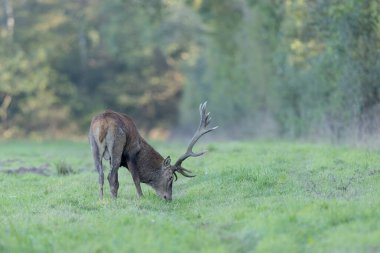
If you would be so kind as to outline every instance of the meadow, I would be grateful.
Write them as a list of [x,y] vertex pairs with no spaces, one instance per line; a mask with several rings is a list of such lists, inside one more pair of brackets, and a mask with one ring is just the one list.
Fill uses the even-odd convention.
[[[129,172],[122,167],[119,171],[120,188],[118,200],[112,200],[109,193],[108,181],[105,182],[105,198],[99,201],[97,177],[93,164],[89,146],[86,142],[62,141],[47,141],[41,142],[21,141],[3,141],[0,145],[0,252],[294,252],[380,252],[380,150],[321,144],[295,143],[274,141],[238,142],[218,142],[198,145],[196,149],[206,148],[210,151],[201,158],[189,158],[183,165],[197,175],[193,178],[180,177],[173,187],[173,201],[166,202],[157,197],[152,189],[143,184],[144,198],[138,198]],[[174,160],[184,151],[187,143],[152,143],[162,155],[170,155]],[[23,167],[41,169],[46,175],[28,173],[9,173]],[[72,173],[63,176],[60,167],[70,167]]]

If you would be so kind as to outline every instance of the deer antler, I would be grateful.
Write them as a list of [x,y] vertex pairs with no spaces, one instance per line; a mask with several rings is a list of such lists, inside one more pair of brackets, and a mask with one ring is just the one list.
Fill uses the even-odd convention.
[[202,155],[208,151],[204,151],[197,153],[193,153],[192,149],[195,144],[200,138],[201,137],[207,133],[212,131],[218,128],[218,126],[211,128],[207,128],[211,120],[210,112],[206,113],[206,109],[207,101],[199,105],[200,117],[200,124],[194,135],[191,140],[186,152],[177,160],[174,166],[176,168],[174,172],[177,171],[181,174],[187,177],[194,177],[194,176],[187,173],[191,173],[191,171],[184,169],[181,165],[183,161],[190,157],[197,157]]

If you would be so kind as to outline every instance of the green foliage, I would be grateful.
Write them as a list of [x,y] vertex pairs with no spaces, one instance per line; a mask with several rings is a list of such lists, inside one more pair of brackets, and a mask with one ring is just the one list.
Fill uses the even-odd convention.
[[[98,177],[92,162],[88,143],[7,141],[0,146],[0,161],[3,169],[12,169],[17,164],[21,166],[39,166],[52,158],[63,159],[74,167],[83,168],[81,173],[61,177],[53,173],[48,177],[28,174],[12,175],[0,173],[0,182],[2,186],[0,197],[0,252],[94,252],[99,251],[120,252],[146,252],[147,247],[152,251],[179,252],[370,252],[380,247],[379,209],[380,177],[379,150],[366,150],[325,145],[296,144],[280,142],[268,142],[222,143],[212,145],[208,154],[201,158],[186,160],[186,168],[193,170],[197,176],[191,179],[180,177],[173,187],[173,202],[165,202],[156,196],[152,189],[143,184],[144,198],[138,198],[129,172],[121,167],[119,173],[120,187],[118,200],[114,202],[107,193],[102,202],[98,198]],[[175,158],[185,149],[185,145],[156,143],[156,148]],[[105,193],[109,192],[108,184],[105,184]],[[55,169],[52,163],[48,168]]]
[[[18,47],[8,47],[4,50],[0,50],[0,60],[1,64],[0,73],[0,95],[4,98],[9,97],[9,103],[3,107],[2,118],[2,129],[4,137],[10,137],[25,132],[32,135],[35,131],[51,127],[55,129],[60,129],[69,127],[69,123],[66,118],[70,108],[66,105],[62,105],[59,100],[59,96],[58,85],[66,86],[66,82],[60,82],[56,72],[50,68],[47,62],[46,56],[43,50],[38,50],[29,55]],[[21,126],[27,126],[23,130]]]
[[[357,1],[274,1],[202,1],[201,14],[207,24],[211,27],[212,33],[206,40],[205,54],[200,56],[199,65],[208,68],[200,73],[196,66],[194,72],[198,77],[198,85],[185,90],[184,111],[189,108],[193,100],[201,100],[206,98],[211,101],[211,108],[218,121],[224,126],[240,124],[250,118],[258,127],[263,120],[263,114],[274,118],[280,130],[279,134],[292,137],[312,136],[327,137],[338,140],[344,137],[355,138],[375,130],[380,118],[375,116],[379,109],[379,58],[380,34],[379,5],[378,1],[369,0]],[[251,129],[252,124],[243,124]]]
[[[93,114],[101,110],[110,109],[127,112],[136,119],[140,127],[148,130],[157,125],[167,126],[176,121],[177,111],[176,107],[183,84],[184,76],[180,69],[184,56],[191,48],[191,40],[197,27],[197,17],[190,8],[180,2],[172,4],[161,1],[117,1],[99,2],[71,1],[65,2],[53,0],[51,1],[5,1],[0,7],[0,20],[6,20],[12,16],[15,21],[14,26],[10,27],[5,23],[0,25],[0,32],[4,39],[0,44],[0,58],[2,67],[0,71],[0,96],[2,137],[7,137],[37,134],[60,136],[63,132],[76,133],[86,130]],[[186,19],[176,13],[186,14]]]
[[[294,2],[288,7],[289,17],[284,23],[282,45],[279,49],[277,67],[282,71],[276,87],[283,89],[284,93],[280,93],[280,102],[277,112],[285,130],[290,132],[294,136],[308,135],[312,132],[324,131],[331,132],[331,137],[341,138],[350,127],[355,125],[360,126],[361,117],[375,106],[379,101],[372,96],[378,93],[378,81],[379,73],[376,69],[378,64],[376,59],[379,59],[378,44],[379,38],[376,34],[377,24],[376,11],[369,8],[370,1],[354,1],[342,3],[327,1],[312,4]],[[294,28],[293,23],[300,24]]]

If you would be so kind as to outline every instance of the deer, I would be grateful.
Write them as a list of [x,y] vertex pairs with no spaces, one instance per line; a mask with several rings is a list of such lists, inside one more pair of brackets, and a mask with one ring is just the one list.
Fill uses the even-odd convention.
[[170,155],[165,158],[152,147],[140,134],[134,122],[128,115],[121,113],[108,110],[93,117],[91,123],[88,137],[90,143],[95,166],[98,172],[99,194],[100,199],[103,199],[104,174],[102,160],[109,161],[110,167],[110,171],[107,177],[109,183],[111,195],[113,199],[117,198],[119,186],[118,175],[118,168],[123,167],[128,169],[132,177],[137,193],[138,197],[143,197],[140,183],[144,183],[152,187],[158,196],[168,201],[172,200],[172,188],[174,179],[177,180],[177,172],[186,177],[194,177],[193,173],[182,166],[182,164],[188,157],[200,157],[208,151],[197,152],[193,152],[193,147],[200,138],[206,134],[218,128],[218,126],[212,127],[208,127],[211,120],[210,112],[206,113],[207,101],[199,105],[200,119],[200,123],[193,136],[189,144],[185,153],[179,157],[177,161],[172,166]]

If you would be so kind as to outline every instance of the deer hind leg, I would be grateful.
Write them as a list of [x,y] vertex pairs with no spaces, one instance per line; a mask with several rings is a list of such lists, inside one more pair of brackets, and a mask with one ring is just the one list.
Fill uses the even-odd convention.
[[117,195],[119,187],[118,174],[118,170],[120,166],[120,158],[115,155],[113,157],[111,154],[110,165],[110,171],[107,177],[110,187],[111,195],[113,198],[117,198]]
[[98,174],[99,191],[99,195],[100,199],[103,199],[103,193],[104,177],[103,166],[102,162],[102,158],[100,155],[98,146],[95,141],[94,138],[90,137],[90,142],[92,150],[93,156],[94,161],[96,169],[97,170],[99,175]]
[[119,179],[118,174],[119,166],[117,163],[116,158],[114,159],[111,158],[110,163],[110,171],[108,174],[107,178],[110,185],[111,195],[113,198],[117,198],[117,193],[119,189]]
[[109,148],[110,162],[110,172],[107,177],[109,182],[111,193],[112,198],[117,198],[118,188],[119,190],[118,171],[119,167],[120,167],[122,155],[124,148],[124,146],[122,142],[121,142],[117,140],[121,140],[125,138],[122,134],[118,134],[115,139],[110,139],[108,142],[108,147],[112,147],[111,150]]
[[103,200],[103,193],[104,179],[104,175],[102,161],[101,159],[98,166],[98,174],[99,172],[98,180],[100,188],[99,195],[101,200],[102,198]]
[[118,174],[118,168],[111,168],[113,167],[110,161],[111,167],[110,172],[107,177],[107,178],[109,182],[111,195],[113,198],[117,198],[118,191],[119,187]]

